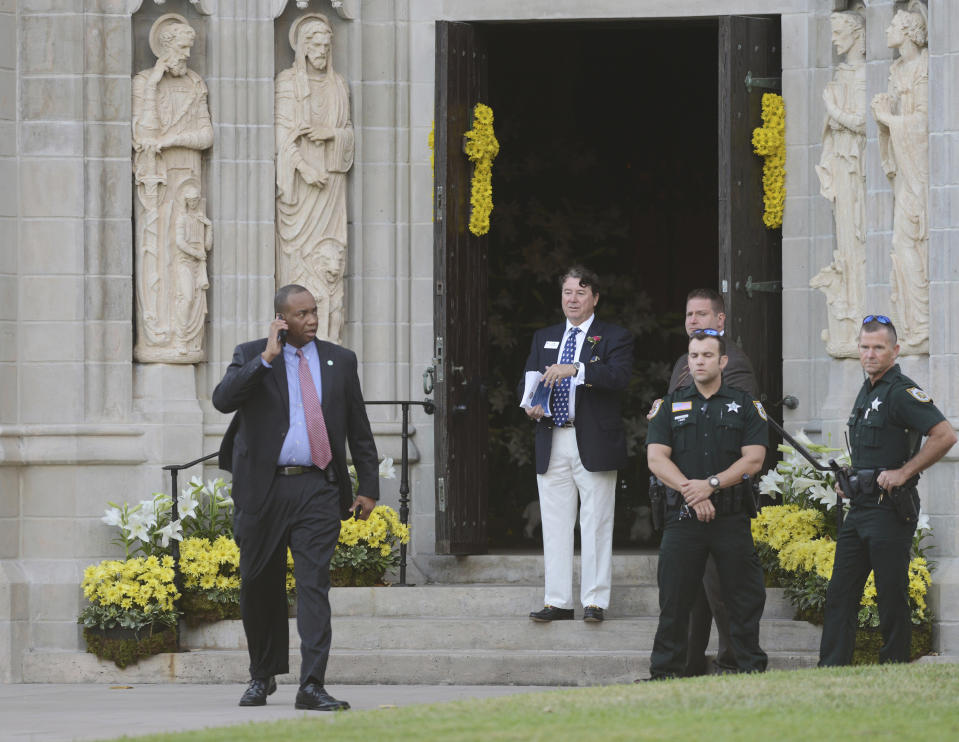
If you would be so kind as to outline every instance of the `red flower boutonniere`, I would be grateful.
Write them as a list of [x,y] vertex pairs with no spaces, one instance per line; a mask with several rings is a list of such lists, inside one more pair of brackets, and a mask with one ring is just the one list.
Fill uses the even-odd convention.
[[590,336],[586,338],[593,348],[602,340],[602,336],[598,335]]

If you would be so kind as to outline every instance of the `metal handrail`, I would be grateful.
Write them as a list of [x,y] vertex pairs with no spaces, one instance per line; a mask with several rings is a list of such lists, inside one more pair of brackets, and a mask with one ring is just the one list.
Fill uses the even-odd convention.
[[[409,438],[409,415],[411,405],[423,406],[425,414],[433,414],[436,405],[430,398],[421,401],[405,400],[366,400],[365,405],[401,405],[402,419],[401,475],[399,492],[400,518],[401,523],[408,526],[410,513],[409,462],[408,442]],[[179,518],[177,497],[178,489],[178,476],[179,472],[216,457],[219,452],[215,452],[183,464],[172,464],[161,467],[171,473],[171,498],[172,502],[171,519],[175,523]],[[178,592],[182,592],[182,577],[179,567],[180,550],[178,541],[174,539],[171,544],[171,553],[174,563],[174,583]],[[393,585],[399,587],[411,586],[406,583],[407,553],[407,545],[400,543],[399,582]],[[179,650],[179,626],[176,632],[177,649]]]

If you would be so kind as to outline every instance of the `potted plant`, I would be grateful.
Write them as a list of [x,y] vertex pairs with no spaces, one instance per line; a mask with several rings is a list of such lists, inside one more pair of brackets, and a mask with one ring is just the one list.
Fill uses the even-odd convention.
[[[796,609],[796,618],[822,625],[826,591],[832,573],[836,547],[836,522],[833,511],[838,501],[833,473],[816,470],[790,446],[780,445],[785,458],[760,479],[760,493],[781,497],[782,505],[765,506],[752,522],[753,538],[769,585],[783,587],[785,595]],[[922,542],[931,532],[927,515],[921,513],[913,541],[913,552],[909,567],[909,597],[913,622],[912,659],[926,654],[931,650],[932,618],[926,602],[933,566],[927,560]],[[881,642],[874,576],[870,573],[861,598],[854,664],[878,663],[878,652]],[[806,448],[824,458],[830,458],[840,450],[813,443],[801,431],[794,437]],[[849,455],[843,452],[836,458],[840,464],[849,464]]]
[[87,650],[101,658],[111,660],[121,669],[143,657],[175,649],[176,645],[175,629],[178,618],[175,602],[179,595],[174,584],[173,559],[169,556],[152,556],[107,560],[86,568],[81,589],[90,603],[80,612],[79,621],[83,624]]
[[[385,584],[385,572],[399,563],[397,550],[399,545],[409,543],[409,527],[401,522],[396,511],[388,506],[379,505],[375,507],[367,520],[347,519],[342,521],[339,538],[330,566],[332,585],[337,586],[365,586]],[[379,477],[386,479],[396,478],[392,458],[386,457],[380,462]],[[358,483],[354,467],[349,468],[354,494],[358,491]]]

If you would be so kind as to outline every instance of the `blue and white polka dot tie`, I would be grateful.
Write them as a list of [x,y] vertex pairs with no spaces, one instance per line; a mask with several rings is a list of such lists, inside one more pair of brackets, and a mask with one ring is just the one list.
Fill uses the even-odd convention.
[[[563,426],[569,418],[570,377],[567,377],[558,382],[553,388],[552,397],[552,413],[555,426]],[[569,332],[559,362],[563,364],[571,364],[574,360],[577,338],[579,327],[572,327]]]

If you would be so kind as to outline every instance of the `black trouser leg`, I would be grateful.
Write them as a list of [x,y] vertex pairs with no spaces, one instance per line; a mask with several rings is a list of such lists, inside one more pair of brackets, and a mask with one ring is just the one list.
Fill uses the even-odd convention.
[[694,597],[701,585],[707,550],[705,529],[710,526],[692,519],[678,520],[678,511],[667,512],[666,523],[659,553],[658,574],[660,617],[650,661],[650,671],[653,676],[682,676],[686,663],[689,614]]
[[765,603],[765,589],[762,569],[753,543],[748,519],[744,514],[718,517],[712,523],[709,548],[716,561],[721,587],[721,594],[727,597],[726,604],[729,615],[729,636],[731,649],[735,654],[737,668],[743,672],[765,672],[769,659],[759,645],[759,630]]
[[338,492],[336,485],[327,483],[322,474],[310,474],[316,481],[316,489],[301,503],[290,532],[290,548],[294,559],[297,596],[297,626],[301,642],[301,661],[300,682],[301,686],[309,682],[324,684],[332,636],[329,596],[330,584],[329,566],[340,531]]
[[853,509],[847,514],[842,528],[838,536],[832,577],[827,589],[820,652],[819,666],[843,666],[851,663],[854,649],[859,607],[864,586],[871,568],[866,544],[859,530],[859,525],[863,515],[862,510]]
[[250,657],[250,674],[252,678],[264,678],[289,672],[289,628],[285,581],[286,567],[286,541],[282,540],[259,573],[248,575],[241,574],[240,609]]
[[[704,675],[707,671],[707,666],[705,654],[708,644],[713,617],[706,594],[705,577],[697,592],[690,612],[688,629],[686,665],[684,674],[689,677]],[[713,561],[711,556],[706,560],[706,571],[708,572]]]
[[723,669],[737,669],[735,654],[729,640],[729,618],[727,608],[723,599],[718,570],[714,559],[711,554],[707,559],[701,588],[694,601],[689,620],[688,645],[686,672],[687,676],[705,675],[707,669],[705,655],[708,645],[711,627],[714,620],[717,628],[718,639],[717,666]]
[[869,555],[875,575],[880,626],[883,642],[879,652],[880,663],[909,661],[911,652],[911,611],[908,594],[908,569],[914,529],[912,525],[901,522],[895,514],[889,511],[876,509],[870,518]]

